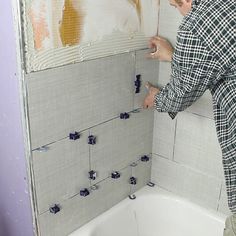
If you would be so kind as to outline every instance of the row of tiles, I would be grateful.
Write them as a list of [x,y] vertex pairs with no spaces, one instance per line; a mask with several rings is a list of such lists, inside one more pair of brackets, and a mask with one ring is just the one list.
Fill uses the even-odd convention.
[[[29,111],[30,129],[32,149],[57,141],[68,136],[69,132],[75,130],[84,130],[119,116],[120,113],[134,110],[141,107],[144,98],[146,94],[145,82],[149,81],[156,84],[158,75],[158,62],[146,59],[147,50],[142,50],[135,53],[127,53],[109,57],[80,63],[30,74],[27,77],[28,107]],[[136,94],[136,88],[135,83],[138,75],[141,75],[141,83],[140,92]]]
[[168,118],[166,114],[155,113],[154,124],[153,153],[190,167],[206,174],[212,176],[222,179],[224,178],[222,163],[222,156],[220,146],[217,138],[214,120],[187,112],[180,112],[174,121]]
[[[67,235],[86,223],[113,206],[147,184],[150,180],[151,166],[151,161],[147,162],[137,161],[135,165],[126,167],[119,171],[121,175],[119,179],[108,178],[100,182],[96,186],[99,188],[95,190],[90,190],[90,194],[85,197],[81,196],[78,194],[69,199],[61,202],[57,205],[61,210],[55,214],[54,214],[49,211],[45,212],[38,217],[39,229],[39,234],[42,236],[65,236]],[[131,176],[136,178],[137,182],[136,185],[131,185],[129,180]]]
[[[46,146],[43,152],[41,148],[33,151],[33,167],[38,209],[39,213],[47,211],[50,205],[56,202],[60,202],[69,198],[78,193],[80,189],[93,185],[110,176],[113,171],[119,170],[129,165],[133,162],[139,160],[142,156],[150,154],[152,149],[153,125],[153,111],[144,110],[137,113],[130,113],[130,118],[125,120],[115,119],[80,133],[80,138],[77,140],[71,140],[67,138]],[[96,144],[92,145],[88,145],[88,136],[93,135],[96,139]],[[96,178],[93,180],[89,179],[88,172],[92,170],[96,172]]]
[[186,165],[181,164],[163,157],[153,154],[152,163],[152,181],[162,187],[172,192],[188,199],[206,208],[216,210],[230,216],[230,212],[227,203],[227,197],[225,184],[223,179],[208,175],[208,174],[197,170],[190,167]]

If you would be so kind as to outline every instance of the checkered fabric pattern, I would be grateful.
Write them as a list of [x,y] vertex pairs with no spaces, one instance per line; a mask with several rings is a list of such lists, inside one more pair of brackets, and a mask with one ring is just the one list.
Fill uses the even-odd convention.
[[171,80],[166,86],[161,89],[160,93],[156,95],[154,105],[159,112],[168,112],[173,119],[179,111],[183,111],[201,97],[206,90],[210,89],[213,99],[213,104],[216,127],[218,139],[222,150],[223,162],[228,198],[229,207],[232,212],[236,214],[236,9],[236,5],[235,0],[195,0],[191,11],[183,20],[178,31],[176,48],[173,56]]

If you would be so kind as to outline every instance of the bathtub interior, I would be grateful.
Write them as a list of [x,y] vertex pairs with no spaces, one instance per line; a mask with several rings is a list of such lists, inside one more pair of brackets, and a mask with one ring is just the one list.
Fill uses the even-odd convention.
[[187,202],[182,199],[176,199],[162,195],[159,200],[154,196],[149,196],[142,200],[141,198],[139,199],[141,204],[135,203],[132,210],[136,213],[137,225],[139,226],[139,230],[137,236],[185,236],[222,236],[224,227],[224,217],[220,217],[196,205]]
[[78,233],[71,234],[71,236],[149,236],[222,236],[223,234],[225,216],[221,214],[207,210],[185,200],[175,196],[164,190],[158,190],[158,194],[156,193],[156,186],[154,190],[146,187],[136,193],[137,199],[135,200],[131,200],[127,199],[122,202],[92,221],[92,222],[86,225],[79,230]]

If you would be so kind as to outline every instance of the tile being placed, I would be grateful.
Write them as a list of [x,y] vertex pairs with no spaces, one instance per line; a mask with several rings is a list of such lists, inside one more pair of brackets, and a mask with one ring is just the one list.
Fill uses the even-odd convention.
[[213,120],[186,112],[178,114],[177,121],[176,139],[175,143],[174,156],[175,161],[191,167],[192,168],[203,172],[210,175],[223,179],[223,170],[222,163],[221,150],[217,138],[215,125]]
[[145,87],[146,82],[149,82],[157,86],[158,78],[159,64],[158,60],[152,60],[147,58],[147,56],[149,52],[149,50],[141,50],[136,52],[136,64],[135,69],[136,67],[135,74],[135,79],[136,81],[139,77],[141,82],[140,87],[140,91],[139,93],[135,93],[134,100],[134,109],[141,108],[145,97],[147,93],[147,91]]
[[103,181],[98,184],[98,189],[93,191],[89,189],[90,193],[88,196],[84,197],[78,195],[59,204],[61,209],[57,214],[53,214],[48,211],[44,213],[39,216],[39,225],[40,231],[42,236],[63,236],[67,235],[97,216],[107,210],[120,201],[126,198],[129,194],[130,188],[128,182],[128,178],[130,174],[130,168],[126,168],[121,171],[121,178],[114,180],[110,178]]
[[90,168],[89,163],[89,149],[87,142],[88,132],[83,132],[80,139],[73,141],[74,140],[64,139],[52,144],[46,147],[47,151],[39,151],[37,150],[33,151],[33,170],[34,174],[35,188],[37,200],[38,212],[41,213],[47,211],[52,204],[56,203],[61,202],[69,198],[78,193],[81,187],[89,185],[88,172]]
[[90,145],[91,168],[98,172],[98,178],[93,182],[96,182],[108,177],[111,173],[113,171],[119,170],[127,166],[134,161],[138,160],[141,156],[147,154],[151,153],[152,147],[153,116],[153,112],[144,110],[138,113],[130,113],[130,118],[125,120],[124,120],[118,118],[105,123],[91,129],[90,133],[96,137],[96,145]]
[[159,155],[169,159],[173,159],[173,154],[175,135],[176,119],[172,120],[167,113],[163,113],[155,112],[154,121],[154,125],[153,146],[153,150],[152,152]]
[[83,130],[115,117],[122,111],[128,111],[133,109],[133,91],[134,87],[133,83],[134,73],[134,55],[127,53],[119,55],[80,63],[30,74],[27,77],[28,102],[31,137],[33,149],[56,141],[66,137],[70,130]]
[[208,175],[190,168],[189,167],[161,157],[153,154],[152,165],[152,182],[153,182],[166,189],[190,200],[191,201],[208,208],[212,209],[217,210],[220,191],[221,189],[221,184],[222,180]]

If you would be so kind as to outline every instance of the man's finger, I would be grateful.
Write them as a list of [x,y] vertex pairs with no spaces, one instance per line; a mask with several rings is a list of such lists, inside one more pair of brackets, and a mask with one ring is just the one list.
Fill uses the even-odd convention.
[[145,84],[146,90],[147,88],[148,92],[151,86],[150,82],[148,82]]

